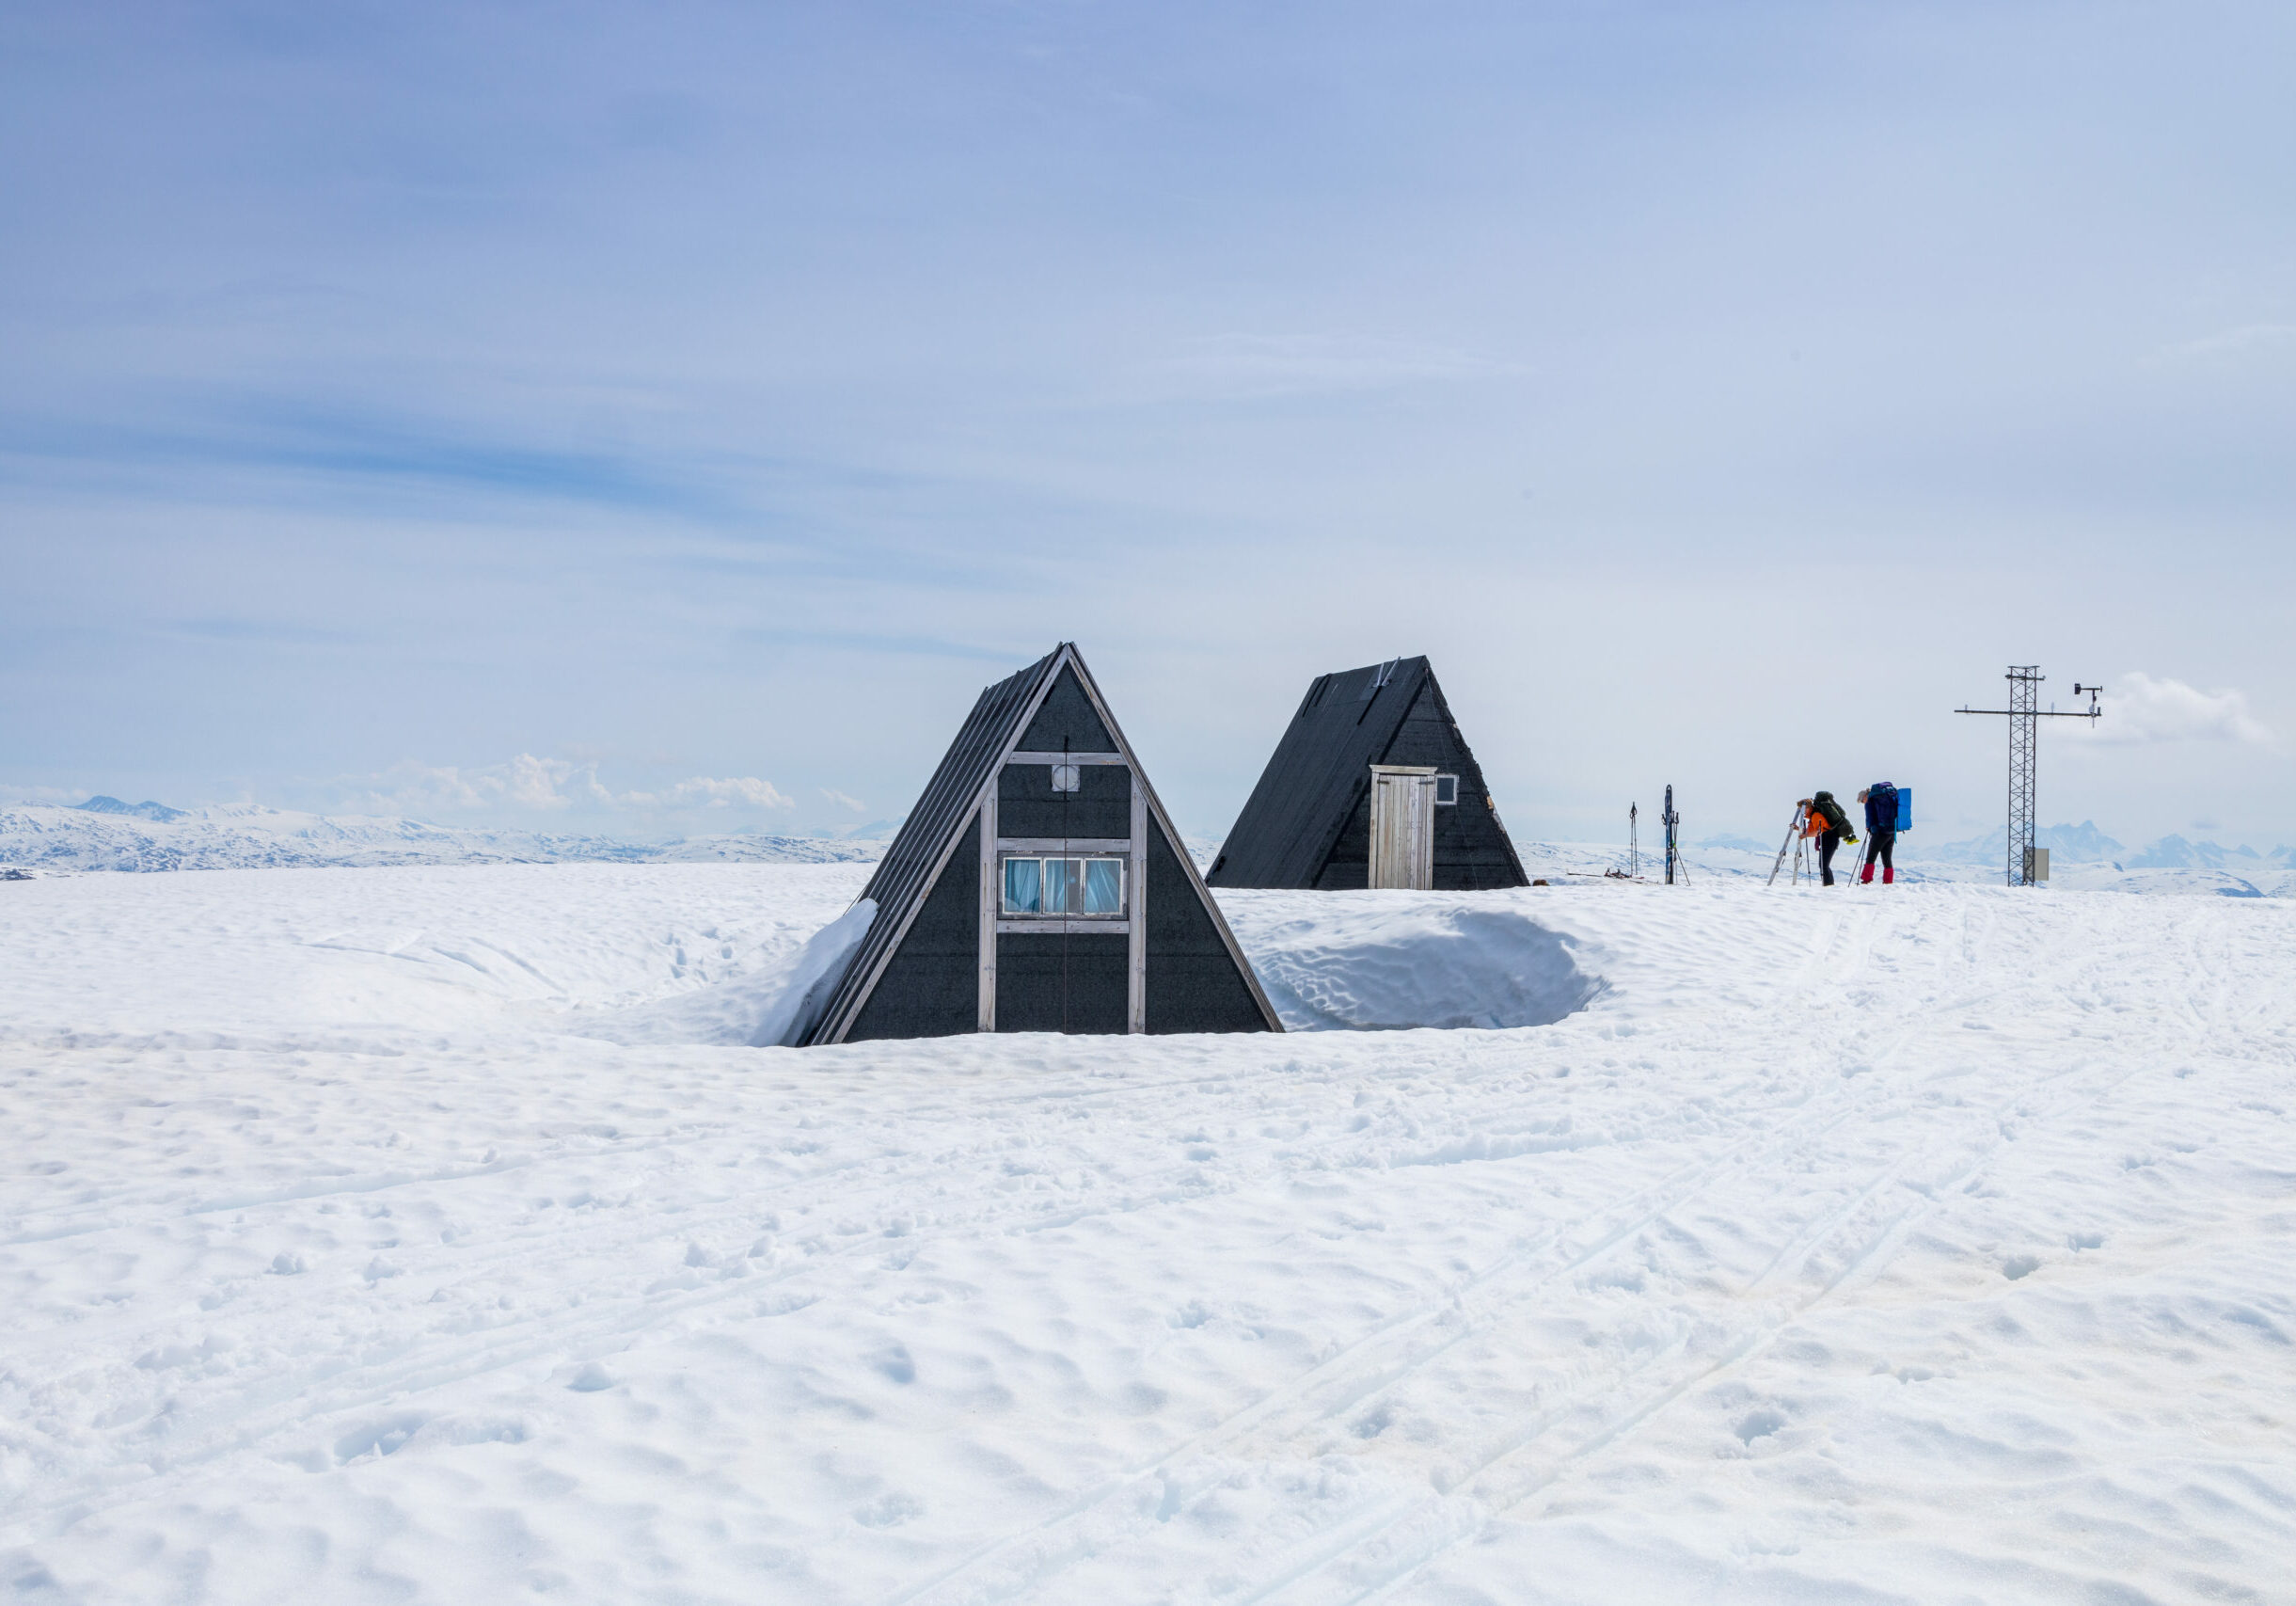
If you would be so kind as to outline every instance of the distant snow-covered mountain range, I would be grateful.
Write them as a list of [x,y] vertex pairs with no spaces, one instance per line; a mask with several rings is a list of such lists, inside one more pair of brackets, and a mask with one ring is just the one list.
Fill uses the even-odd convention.
[[[718,862],[794,863],[867,862],[880,857],[900,820],[874,821],[839,837],[752,835],[697,835],[655,843],[588,835],[446,826],[393,817],[326,816],[250,805],[185,809],[100,795],[75,806],[0,806],[0,880],[16,873],[576,862],[667,863]],[[2058,885],[2254,897],[2296,896],[2296,850],[2282,845],[2269,852],[2170,835],[2133,852],[2086,821],[2041,828],[2037,843],[2051,850]],[[1997,830],[1986,837],[1925,847],[1911,834],[1901,843],[1899,858],[1920,879],[1983,880],[1998,872],[2006,835]],[[1721,835],[1698,842],[1700,868],[1733,876],[1766,876],[1778,845]],[[1570,873],[1591,848],[1519,843],[1533,874]],[[1199,863],[1208,862],[1218,842],[1209,837],[1188,841]]]
[[[2180,835],[2171,835],[2135,851],[2104,835],[2091,820],[2078,826],[2064,824],[2035,829],[2035,845],[2050,850],[2055,862],[2111,865],[2120,869],[2283,869],[2296,863],[2296,850],[2283,844],[2265,853],[2244,844],[2227,848],[2211,841],[2193,842]],[[1951,862],[1990,864],[2003,860],[2006,849],[2006,828],[1982,837],[1940,846],[1935,851],[1921,856]],[[1906,854],[1913,840],[1908,835],[1899,851]]]
[[[2283,845],[2265,854],[2244,845],[2232,848],[2169,835],[2133,851],[2087,822],[2036,828],[2036,844],[2051,852],[2051,884],[2064,889],[2240,898],[2296,898],[2296,849]],[[1899,840],[1894,858],[1906,880],[1981,883],[2001,878],[2006,854],[2006,829],[1966,841],[1929,844],[1916,832]],[[1693,844],[1693,869],[1729,877],[1752,876],[1766,879],[1777,861],[1779,845],[1733,835],[1708,837]],[[1844,851],[1843,860],[1855,866],[1860,849]],[[1645,864],[1658,862],[1646,850]]]
[[[2180,835],[2167,835],[2140,850],[2132,850],[2102,833],[2093,821],[2035,828],[2035,845],[2049,850],[2055,864],[2108,865],[2121,870],[2158,869],[2272,870],[2296,868],[2296,848],[2281,844],[2266,853],[2245,845],[2227,848],[2210,841],[2193,842]],[[1897,857],[1906,861],[1992,866],[2003,861],[2006,846],[2006,827],[1980,837],[1932,845],[1917,831],[1899,838]],[[1775,851],[1777,843],[1765,844],[1740,835],[1703,838],[1697,847]]]
[[820,863],[872,860],[881,855],[886,841],[875,835],[863,839],[745,835],[694,836],[661,842],[639,842],[592,835],[442,826],[399,818],[318,815],[250,805],[184,810],[148,801],[134,804],[101,795],[74,807],[29,805],[0,808],[0,864],[48,871],[143,871],[254,867],[543,863],[578,861]]

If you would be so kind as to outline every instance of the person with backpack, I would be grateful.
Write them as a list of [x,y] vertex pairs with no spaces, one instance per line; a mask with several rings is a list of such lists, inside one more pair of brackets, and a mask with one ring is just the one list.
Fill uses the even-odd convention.
[[1859,801],[1863,803],[1870,843],[1860,875],[1861,883],[1871,883],[1876,861],[1882,866],[1884,885],[1894,883],[1893,849],[1899,817],[1899,791],[1893,784],[1884,781],[1874,785],[1859,793]]
[[1819,790],[1800,803],[1808,817],[1807,832],[1819,839],[1819,863],[1822,885],[1835,885],[1831,866],[1834,853],[1845,841],[1855,845],[1858,839],[1846,816],[1829,790]]

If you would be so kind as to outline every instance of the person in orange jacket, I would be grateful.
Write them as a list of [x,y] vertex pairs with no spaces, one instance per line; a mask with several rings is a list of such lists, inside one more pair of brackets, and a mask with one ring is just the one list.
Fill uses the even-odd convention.
[[1830,863],[1838,848],[1845,842],[1855,844],[1858,839],[1845,814],[1829,790],[1817,790],[1812,797],[1799,801],[1806,813],[1805,835],[1818,840],[1822,885],[1835,885]]

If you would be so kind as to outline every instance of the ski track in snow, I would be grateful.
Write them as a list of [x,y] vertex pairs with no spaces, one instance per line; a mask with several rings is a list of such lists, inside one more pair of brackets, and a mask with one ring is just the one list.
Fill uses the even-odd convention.
[[1016,1036],[788,1052],[647,1039],[781,964],[858,892],[867,867],[560,866],[58,879],[0,887],[0,1580],[25,1601],[467,1600],[985,1602],[2281,1600],[2296,1539],[2296,1147],[2291,1147],[2294,915],[2281,903],[1931,885],[1847,890],[1577,885],[1504,894],[1224,895],[1222,903],[1291,1019],[1388,1023],[1417,995],[1442,1019],[1492,995],[1536,1026],[1136,1040]]

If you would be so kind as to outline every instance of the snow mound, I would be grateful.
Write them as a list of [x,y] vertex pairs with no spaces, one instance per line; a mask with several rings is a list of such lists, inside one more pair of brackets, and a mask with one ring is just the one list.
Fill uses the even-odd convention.
[[1476,894],[1226,894],[1221,902],[1287,1030],[1514,1027],[1549,1025],[1583,1009],[1605,989],[1603,979],[1579,968],[1576,938],[1543,926],[1519,908],[1478,906]]
[[673,998],[628,1010],[618,1019],[586,1026],[583,1034],[628,1045],[794,1046],[817,1017],[847,963],[866,934],[878,907],[873,900],[862,899],[771,967]]
[[[772,1001],[804,967],[800,956],[851,908],[869,873],[868,865],[587,865],[215,870],[194,876],[47,876],[0,891],[0,1043],[15,1033],[197,1042],[212,1046],[386,1043],[402,1030],[463,1032],[499,1042],[542,1033],[611,1042],[642,1031],[645,1012],[715,995],[679,1033],[658,1020],[630,1043],[738,1042],[766,1028]],[[71,936],[63,946],[28,940],[51,922]],[[261,978],[261,985],[219,985],[219,978]]]

